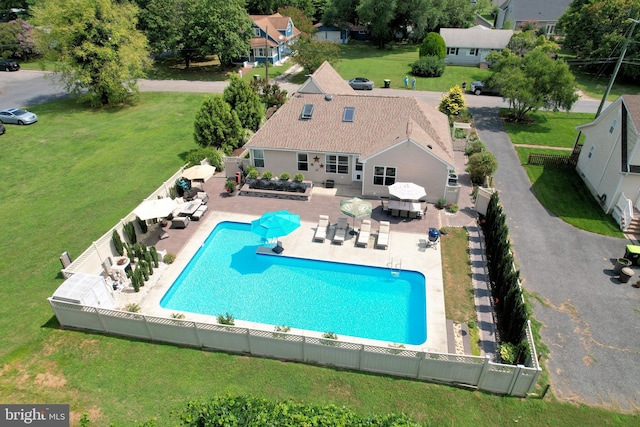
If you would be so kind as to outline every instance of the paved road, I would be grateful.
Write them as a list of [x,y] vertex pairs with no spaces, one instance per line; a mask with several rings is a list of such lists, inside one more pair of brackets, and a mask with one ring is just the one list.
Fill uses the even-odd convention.
[[534,301],[534,317],[543,324],[542,339],[550,351],[547,367],[550,373],[552,388],[557,398],[593,404],[602,404],[626,410],[637,410],[640,406],[640,290],[630,287],[631,283],[621,284],[612,274],[612,260],[624,254],[626,240],[606,237],[575,229],[549,212],[538,203],[526,174],[522,168],[495,108],[473,108],[472,113],[481,139],[496,156],[499,164],[495,177],[495,184],[506,214],[517,262],[527,290],[540,297],[543,302]]
[[[638,409],[640,405],[640,339],[640,291],[617,281],[611,274],[612,260],[624,253],[625,240],[609,238],[577,230],[546,211],[535,199],[532,188],[497,115],[496,107],[506,106],[500,97],[467,96],[482,140],[497,157],[500,165],[495,178],[508,219],[513,246],[526,288],[540,297],[544,303],[535,302],[534,316],[545,325],[542,331],[543,340],[550,350],[548,366],[554,392],[559,398],[593,404],[603,404],[626,410]],[[18,105],[27,106],[64,97],[64,91],[52,78],[45,79],[42,72],[23,70],[15,73],[0,73],[0,109]],[[221,82],[157,81],[142,80],[138,83],[142,91],[222,92],[225,84]],[[432,105],[438,105],[442,93],[386,89],[374,89],[373,94],[400,96],[413,95]],[[572,111],[595,112],[599,101],[582,99]],[[292,93],[298,87],[284,82],[283,87]]]

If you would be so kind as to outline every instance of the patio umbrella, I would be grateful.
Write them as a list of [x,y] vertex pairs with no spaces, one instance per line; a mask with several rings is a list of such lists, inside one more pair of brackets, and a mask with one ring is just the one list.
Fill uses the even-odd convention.
[[252,221],[251,226],[252,231],[266,240],[273,239],[287,235],[296,229],[300,226],[300,216],[289,212],[285,210],[269,212],[263,214],[259,219]]
[[177,206],[177,202],[168,197],[167,198],[144,200],[139,206],[134,209],[133,213],[142,220],[146,220],[151,219],[167,217]]
[[423,198],[426,194],[425,189],[421,186],[418,185],[411,182],[397,182],[388,187],[389,195],[394,196],[402,200],[417,200]]
[[204,165],[196,165],[184,170],[182,173],[182,177],[191,180],[202,180],[206,181],[215,173],[216,167],[206,164]]
[[[355,219],[358,218],[370,215],[372,211],[372,206],[370,202],[369,202],[356,197],[350,199],[341,201],[340,204],[340,212],[354,219],[354,224],[353,228],[355,229]],[[352,229],[352,234],[356,233]]]

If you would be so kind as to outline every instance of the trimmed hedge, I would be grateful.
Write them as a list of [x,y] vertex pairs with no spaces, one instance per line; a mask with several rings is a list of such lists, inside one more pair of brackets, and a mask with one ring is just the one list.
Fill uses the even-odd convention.
[[444,72],[445,68],[445,64],[444,60],[437,57],[428,55],[420,58],[412,65],[412,73],[414,76],[431,77],[440,77]]

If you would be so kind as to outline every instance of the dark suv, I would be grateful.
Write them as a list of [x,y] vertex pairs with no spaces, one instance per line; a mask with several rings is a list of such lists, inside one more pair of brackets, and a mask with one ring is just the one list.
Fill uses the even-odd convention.
[[10,60],[6,60],[2,59],[4,60],[0,60],[0,70],[9,71],[18,71],[20,68],[19,64],[15,61]]
[[500,95],[499,90],[492,88],[487,87],[484,82],[478,81],[472,81],[470,87],[470,92],[476,95],[484,94],[485,95]]

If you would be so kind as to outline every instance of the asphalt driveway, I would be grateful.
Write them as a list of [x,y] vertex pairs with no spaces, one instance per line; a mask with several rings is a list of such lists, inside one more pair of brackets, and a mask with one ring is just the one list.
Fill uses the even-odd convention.
[[631,287],[639,272],[628,284],[622,284],[612,274],[612,260],[623,255],[628,240],[601,236],[573,228],[540,205],[534,195],[531,186],[500,120],[497,108],[471,108],[481,140],[498,159],[499,167],[495,175],[495,184],[505,211],[516,258],[526,290],[539,297],[541,301],[533,301],[535,318],[543,323],[542,338],[549,350],[547,363],[553,392],[560,399],[607,406],[624,410],[639,410],[640,403],[640,290]]

